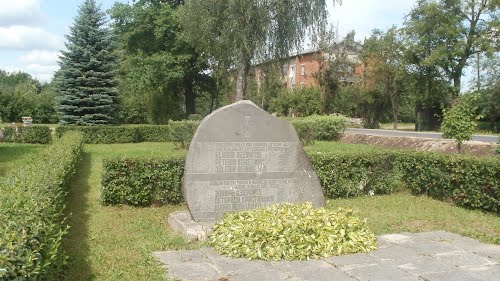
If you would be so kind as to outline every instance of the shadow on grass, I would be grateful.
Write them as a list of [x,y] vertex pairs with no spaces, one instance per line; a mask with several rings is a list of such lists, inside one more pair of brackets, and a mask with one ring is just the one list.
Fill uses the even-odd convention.
[[91,170],[91,158],[90,153],[82,152],[82,158],[76,172],[72,180],[69,192],[67,196],[67,203],[66,212],[67,222],[70,227],[69,231],[63,242],[66,253],[69,257],[68,262],[68,268],[65,275],[65,280],[90,280],[94,277],[91,271],[88,259],[89,255],[88,235],[89,217],[90,200],[88,196],[91,187],[89,181]]

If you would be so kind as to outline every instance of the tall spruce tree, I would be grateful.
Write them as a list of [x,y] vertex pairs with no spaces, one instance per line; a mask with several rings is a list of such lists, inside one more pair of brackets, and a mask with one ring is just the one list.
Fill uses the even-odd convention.
[[106,25],[106,16],[99,5],[93,0],[86,0],[79,8],[79,13],[75,20],[74,24],[70,29],[70,34],[66,36],[66,45],[67,51],[63,51],[59,62],[61,69],[59,74],[58,83],[61,94],[59,110],[61,114],[60,124],[88,125],[99,125],[114,124],[118,122],[119,108],[119,94],[117,88],[118,81],[114,78],[118,64],[118,58],[114,53],[114,44],[111,31]]

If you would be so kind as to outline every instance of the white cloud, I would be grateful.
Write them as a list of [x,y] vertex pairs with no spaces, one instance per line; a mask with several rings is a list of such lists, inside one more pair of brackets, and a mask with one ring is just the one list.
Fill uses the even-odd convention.
[[30,26],[40,24],[44,19],[44,17],[40,5],[42,0],[3,0],[0,4],[0,26],[7,27],[17,25],[28,25]]
[[47,31],[39,27],[17,26],[6,27],[0,27],[0,44],[0,50],[30,50],[34,49],[45,50],[58,50],[64,48],[64,39],[60,36]]
[[34,77],[44,82],[48,82],[52,79],[53,75],[59,68],[58,64],[52,65],[28,64],[24,69],[25,71],[29,73]]
[[330,23],[336,26],[338,21],[340,35],[343,36],[352,30],[356,30],[356,39],[361,40],[370,35],[373,29],[380,29],[385,30],[394,25],[400,26],[404,20],[404,16],[408,14],[415,5],[416,0],[400,0],[396,1],[392,0],[350,0],[343,1],[342,5],[329,5]]
[[60,54],[60,52],[56,51],[36,50],[32,50],[32,51],[19,57],[18,60],[20,63],[29,64],[37,64],[46,66],[51,65],[56,65]]

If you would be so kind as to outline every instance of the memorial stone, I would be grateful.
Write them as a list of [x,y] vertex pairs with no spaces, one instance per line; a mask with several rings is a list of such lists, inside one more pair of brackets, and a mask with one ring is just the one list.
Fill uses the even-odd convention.
[[227,212],[259,208],[282,202],[311,202],[315,207],[323,206],[325,202],[319,180],[313,169],[294,129],[290,122],[272,116],[249,101],[241,101],[219,109],[208,116],[201,122],[191,142],[185,168],[183,182],[183,193],[193,220],[197,222],[205,222],[218,220]]

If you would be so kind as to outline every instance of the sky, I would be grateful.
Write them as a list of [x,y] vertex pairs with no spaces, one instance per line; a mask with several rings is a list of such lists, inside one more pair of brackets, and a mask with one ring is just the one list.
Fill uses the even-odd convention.
[[[11,72],[18,71],[23,71],[44,82],[48,82],[52,79],[53,73],[59,69],[58,60],[60,50],[64,50],[65,37],[77,14],[79,6],[83,0],[0,0],[0,69]],[[362,40],[368,36],[374,28],[385,30],[394,25],[401,26],[405,17],[414,6],[417,0],[343,0],[342,6],[338,4],[332,5],[333,0],[328,0],[329,4],[328,8],[330,15],[330,23],[338,27],[339,35],[343,36],[352,30],[356,30],[356,40]],[[96,0],[101,3],[104,10],[108,9],[116,2],[126,2],[130,0]]]

